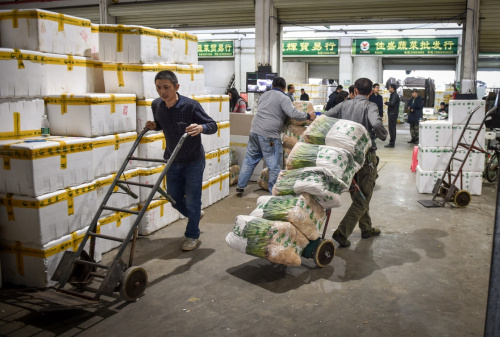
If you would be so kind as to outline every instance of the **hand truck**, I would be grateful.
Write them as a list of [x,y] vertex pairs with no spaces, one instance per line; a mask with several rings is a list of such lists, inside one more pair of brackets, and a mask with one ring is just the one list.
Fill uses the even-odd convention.
[[323,231],[322,236],[316,240],[310,241],[308,245],[304,249],[302,253],[302,257],[313,259],[314,262],[318,267],[323,268],[330,264],[334,257],[335,253],[335,248],[334,244],[332,240],[325,240],[325,237],[331,213],[331,209],[327,209],[327,217]]
[[[48,290],[25,289],[17,292],[13,292],[14,296],[9,295],[8,292],[0,294],[3,301],[10,304],[36,311],[50,311],[89,306],[98,304],[102,295],[110,296],[114,292],[119,291],[120,297],[125,301],[133,301],[142,295],[147,286],[147,272],[141,267],[133,266],[134,253],[139,224],[149,205],[157,192],[174,205],[176,203],[161,187],[162,182],[188,135],[184,132],[168,161],[161,159],[140,158],[133,155],[140,141],[149,129],[144,128],[137,138],[111,184],[76,252],[65,251],[51,279],[60,283]],[[104,210],[108,210],[132,214],[137,216],[127,235],[123,238],[100,234],[96,231],[99,218]],[[145,184],[123,180],[121,178],[130,160],[164,163],[164,168],[155,184]],[[139,197],[129,189],[126,184],[150,188],[152,189],[144,204],[138,211],[132,209],[112,207],[106,205],[116,186],[136,199]],[[94,259],[96,239],[116,241],[122,243],[112,261],[109,265],[96,263]],[[132,242],[128,262],[122,261],[122,256],[129,242]],[[87,287],[96,279],[101,280],[97,288]],[[90,240],[88,253],[84,250],[85,244]],[[91,292],[95,295],[87,295]],[[73,287],[68,288],[68,284]]]

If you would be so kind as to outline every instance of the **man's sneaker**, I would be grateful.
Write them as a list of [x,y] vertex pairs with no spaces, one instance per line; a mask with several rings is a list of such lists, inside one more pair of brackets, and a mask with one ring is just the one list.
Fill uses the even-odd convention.
[[201,209],[200,216],[200,220],[205,216],[205,212],[202,210]]
[[414,143],[415,140],[412,138],[411,140],[406,143],[412,144],[410,143]]
[[379,229],[373,228],[372,227],[371,231],[365,232],[362,233],[362,237],[363,239],[367,239],[374,236],[378,236],[382,233],[381,232]]
[[242,196],[243,192],[244,192],[244,188],[241,188],[237,187],[236,190],[236,192],[238,196]]
[[185,240],[183,244],[181,249],[184,251],[190,251],[196,249],[197,247],[201,242],[199,239],[187,238],[185,238]]
[[332,238],[339,243],[340,247],[349,247],[351,244],[351,242],[347,239],[337,230],[333,233]]
[[388,144],[383,147],[387,148],[392,148],[396,147],[392,144]]

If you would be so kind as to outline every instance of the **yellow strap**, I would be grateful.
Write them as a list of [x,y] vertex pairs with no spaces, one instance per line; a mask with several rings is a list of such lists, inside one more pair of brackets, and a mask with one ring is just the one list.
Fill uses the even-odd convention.
[[162,150],[165,150],[166,146],[166,141],[165,137],[162,137]]
[[159,36],[157,38],[157,42],[158,56],[161,56],[161,40]]
[[116,224],[117,228],[121,226],[121,221],[124,216],[122,215],[125,215],[121,212],[119,212],[117,217],[116,220]]
[[118,150],[119,149],[120,139],[119,135],[117,134],[114,135],[115,139],[115,150]]
[[19,135],[21,130],[21,124],[20,126],[21,117],[19,112],[14,112],[13,115],[14,133],[17,135]]
[[18,28],[18,12],[20,12],[16,9],[15,8],[12,12],[12,24],[13,28]]
[[188,37],[186,32],[184,33],[185,45],[185,55],[188,55],[188,46],[189,48],[188,41]]
[[22,246],[21,242],[17,241],[15,242],[16,258],[16,262],[17,270],[18,274],[24,276],[24,267],[22,251]]
[[28,137],[40,136],[41,134],[41,130],[26,130],[24,131],[12,132],[8,132],[0,133],[0,140],[13,139],[23,138]]
[[124,80],[123,73],[123,69],[121,65],[122,64],[118,64],[117,68],[117,72],[119,87],[124,87]]
[[67,94],[61,94],[61,100],[60,98],[61,104],[61,115],[67,113]]
[[60,168],[62,169],[66,169],[67,167],[67,156],[68,150],[67,145],[65,141],[55,139],[51,139],[51,141],[54,141],[59,143],[60,145],[61,154],[60,155]]
[[15,221],[15,217],[13,205],[13,199],[12,201],[13,194],[7,194],[4,202],[6,207],[8,217],[8,221]]
[[67,194],[68,216],[69,215],[74,215],[74,194],[71,188],[66,188]]
[[118,28],[116,32],[117,34],[117,52],[123,52],[123,25],[118,25]]
[[230,142],[230,146],[243,147],[247,147],[247,145],[248,144],[244,143]]
[[165,176],[163,179],[162,185],[164,190],[168,189],[166,187],[166,185],[167,177]]
[[76,252],[78,250],[79,242],[77,233],[76,231],[71,233],[71,242],[73,251]]
[[[10,156],[8,156],[11,145],[4,145],[2,149],[3,161],[4,166],[4,170],[10,170],[11,168]],[[4,154],[6,155],[3,155]]]
[[220,137],[220,124],[221,123],[217,122],[217,136]]
[[73,67],[75,63],[74,59],[72,55],[67,55],[67,60],[65,60],[65,62],[67,65],[67,69],[68,71],[72,71],[73,69]]
[[222,111],[222,107],[223,99],[221,94],[220,96],[219,111],[220,113]]
[[110,112],[113,113],[115,113],[116,109],[116,103],[115,105],[116,101],[115,96],[114,94],[110,94],[111,100],[111,108],[110,106],[111,110]]
[[161,204],[160,207],[160,217],[163,217],[164,215],[164,204]]
[[64,14],[60,13],[58,15],[58,31],[64,31],[64,22],[65,18]]
[[194,69],[192,65],[190,65],[191,73],[191,81],[194,81]]
[[16,60],[17,58],[18,64],[18,69],[24,69],[25,67],[24,63],[23,62],[23,55],[20,51],[19,49],[14,49],[14,53],[12,55]]
[[152,105],[152,101],[141,100],[137,100],[137,106],[150,106]]
[[220,191],[222,191],[223,183],[222,175],[221,174],[219,178],[220,184]]

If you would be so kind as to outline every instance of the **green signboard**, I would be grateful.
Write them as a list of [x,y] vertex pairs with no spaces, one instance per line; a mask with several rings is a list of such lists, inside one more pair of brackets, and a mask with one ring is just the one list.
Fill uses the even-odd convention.
[[283,57],[292,56],[338,56],[338,39],[324,39],[304,40],[283,40]]
[[234,41],[229,40],[225,41],[198,41],[198,57],[234,57]]
[[445,38],[388,38],[366,39],[353,39],[353,55],[433,55],[458,55],[458,37]]

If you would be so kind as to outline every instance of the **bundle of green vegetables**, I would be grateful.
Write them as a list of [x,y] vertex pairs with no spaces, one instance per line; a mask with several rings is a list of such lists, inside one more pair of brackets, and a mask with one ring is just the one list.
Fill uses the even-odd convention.
[[312,144],[333,146],[346,149],[354,156],[354,160],[361,166],[365,163],[365,156],[368,150],[372,146],[369,134],[364,126],[358,123],[347,120],[333,118],[323,115],[317,117],[302,135],[305,142]]
[[249,215],[270,220],[287,221],[294,225],[296,228],[310,240],[315,240],[319,237],[320,232],[326,221],[326,213],[323,207],[308,193],[304,193],[298,196],[289,195],[281,196],[262,196],[257,199],[257,208]]
[[299,195],[303,193],[309,193],[323,208],[327,209],[341,206],[341,193],[347,189],[350,185],[351,181],[347,184],[335,176],[329,169],[321,167],[307,167],[299,169],[281,171],[273,188],[273,195],[279,196],[284,195]]
[[304,248],[308,245],[309,241],[304,235],[289,222],[272,221],[251,216],[245,216],[241,215],[236,218],[236,222],[232,232],[226,236],[226,242],[229,246],[237,251],[250,255],[267,259],[272,262],[281,264],[299,266],[301,263],[301,255]]
[[286,164],[287,170],[309,167],[322,167],[328,169],[337,177],[342,180],[345,184],[350,185],[353,177],[360,167],[354,160],[353,155],[348,151],[342,148],[328,146],[303,143],[300,142],[295,145],[287,159]]

